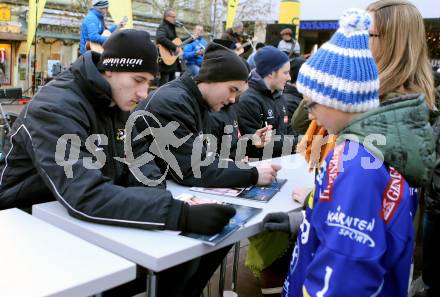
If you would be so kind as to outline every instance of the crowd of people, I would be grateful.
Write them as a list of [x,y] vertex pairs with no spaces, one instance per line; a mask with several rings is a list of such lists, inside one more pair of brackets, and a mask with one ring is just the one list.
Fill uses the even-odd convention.
[[[221,204],[190,205],[175,198],[167,189],[166,178],[186,186],[211,187],[246,187],[252,185],[271,185],[282,167],[268,163],[252,167],[247,161],[266,159],[297,153],[303,153],[315,175],[315,186],[300,210],[267,214],[262,225],[265,232],[250,239],[252,253],[245,262],[254,269],[256,257],[262,264],[254,272],[261,277],[276,265],[278,277],[273,283],[260,285],[264,296],[408,296],[415,243],[416,211],[423,211],[423,272],[418,281],[428,297],[439,296],[436,269],[440,264],[436,238],[440,229],[440,121],[436,121],[438,94],[428,56],[423,20],[415,5],[405,0],[378,0],[364,9],[348,9],[341,15],[338,31],[312,55],[305,60],[290,28],[283,29],[278,47],[259,43],[247,59],[238,54],[246,49],[242,23],[237,23],[212,43],[203,38],[203,26],[197,24],[186,41],[178,40],[176,10],[170,7],[164,11],[162,22],[157,29],[155,45],[146,31],[124,28],[125,22],[109,27],[110,37],[102,36],[109,1],[93,0],[93,5],[81,26],[80,57],[36,94],[14,123],[4,145],[5,158],[0,160],[0,209],[15,207],[29,210],[33,204],[57,200],[76,218],[96,223],[154,230],[176,230],[204,234],[217,234],[235,214],[235,208]],[[227,246],[209,254],[158,273],[158,296],[198,296],[232,246]],[[145,289],[141,279],[104,293],[112,296],[133,295]],[[87,48],[90,42],[102,44],[102,54]],[[158,46],[163,47],[171,57],[159,56]],[[159,86],[150,91],[158,76]]]

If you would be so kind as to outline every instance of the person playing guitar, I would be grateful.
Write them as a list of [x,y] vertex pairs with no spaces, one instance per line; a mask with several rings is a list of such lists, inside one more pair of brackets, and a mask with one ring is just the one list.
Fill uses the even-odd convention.
[[[125,17],[118,25],[113,25],[107,28],[104,21],[106,16],[108,12],[108,8],[109,4],[107,0],[92,0],[92,6],[83,21],[81,26],[80,39],[80,47],[79,51],[80,55],[84,54],[86,51],[91,49],[96,51],[96,49],[92,48],[91,45],[93,43],[101,45],[105,42],[110,34],[115,31],[125,26],[127,20]],[[103,34],[104,30],[108,30],[110,33]]]
[[232,42],[231,49],[235,50],[237,54],[245,58],[248,56],[248,52],[252,47],[252,41],[249,40],[249,36],[244,32],[244,26],[242,22],[238,22],[233,25],[233,27],[226,30],[222,35],[221,40],[228,40]]
[[[181,42],[175,42],[178,44],[173,43],[174,40],[178,41],[176,31],[176,20],[177,14],[175,8],[167,8],[164,12],[163,18],[162,22],[157,29],[156,34],[156,42],[159,47],[159,52],[164,52],[160,50],[161,47],[175,56],[180,56],[184,53],[180,46]],[[180,62],[177,58],[170,64],[165,63],[164,57],[159,58],[160,82],[160,86],[174,79],[177,71],[181,72],[181,67]]]

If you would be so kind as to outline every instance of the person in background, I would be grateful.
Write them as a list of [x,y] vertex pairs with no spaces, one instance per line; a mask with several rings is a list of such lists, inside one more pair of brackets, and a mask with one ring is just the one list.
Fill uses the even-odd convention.
[[374,19],[373,26],[370,32],[370,47],[379,70],[380,86],[380,96],[381,102],[400,96],[404,96],[410,94],[423,94],[430,111],[435,107],[432,69],[428,57],[428,51],[425,36],[425,29],[422,15],[413,4],[405,0],[380,0],[370,4],[367,9]]
[[[282,155],[283,149],[287,149],[285,153],[290,154],[297,139],[290,129],[285,102],[281,93],[290,77],[290,64],[288,56],[275,47],[269,45],[260,49],[255,56],[256,68],[252,71],[248,90],[242,94],[236,108],[239,129],[244,134],[252,134],[262,128],[267,126],[272,129],[272,150],[267,151],[266,147],[257,147],[248,142],[246,154],[251,158],[267,158],[278,157]],[[283,281],[288,268],[290,254],[288,237],[283,234],[266,232],[249,238],[250,243],[245,263],[259,280],[261,292],[267,297],[281,292]]]
[[440,287],[438,283],[438,268],[440,265],[440,256],[438,252],[440,250],[440,246],[438,238],[440,231],[440,119],[437,120],[433,127],[436,141],[436,156],[435,167],[430,186],[427,188],[427,192],[425,198],[425,206],[423,222],[423,255],[422,276],[413,282],[411,296],[421,291],[425,297],[430,297],[439,296],[440,292]]
[[[174,8],[168,8],[164,11],[162,23],[158,27],[156,33],[156,43],[159,44],[175,54],[180,56],[183,54],[183,50],[172,42],[174,39],[178,37],[176,31],[176,25],[177,13]],[[161,86],[170,81],[174,80],[176,76],[176,72],[180,72],[181,70],[180,60],[178,57],[175,62],[171,65],[167,65],[160,59],[159,65],[160,73],[160,80],[159,85]]]
[[[210,43],[206,49],[200,73],[195,78],[186,73],[180,78],[160,88],[137,106],[137,111],[147,111],[153,116],[145,116],[136,121],[136,125],[139,131],[147,131],[158,127],[159,123],[163,127],[175,122],[179,124],[173,133],[184,142],[174,146],[169,145],[169,150],[162,144],[161,135],[153,132],[146,136],[148,143],[161,147],[155,159],[163,172],[168,172],[169,177],[178,183],[189,186],[206,187],[245,187],[256,184],[261,185],[270,185],[275,178],[280,167],[275,165],[253,167],[241,162],[234,162],[222,160],[215,154],[217,147],[210,138],[201,142],[201,136],[211,135],[212,131],[210,112],[219,112],[224,108],[235,103],[236,98],[246,90],[249,71],[247,63],[231,50],[217,43]],[[261,129],[257,138],[264,140],[266,129]],[[161,157],[171,153],[173,158],[165,158]]]
[[433,75],[434,75],[434,81],[435,95],[436,101],[435,105],[437,108],[437,110],[440,106],[440,68],[438,68],[437,71],[435,71]]
[[[433,127],[436,143],[436,154],[437,158],[435,163],[435,167],[430,187],[427,188],[427,192],[425,198],[425,206],[423,222],[423,255],[422,276],[415,280],[411,288],[410,295],[429,297],[439,296],[440,292],[440,287],[437,282],[438,278],[437,270],[440,265],[440,257],[438,253],[440,249],[438,238],[440,231],[440,120],[438,117]],[[440,67],[434,74],[434,86],[436,90],[436,106],[439,107],[440,95]],[[416,294],[420,292],[420,295]]]
[[255,60],[255,56],[258,51],[265,46],[265,44],[261,42],[258,42],[255,47],[255,52],[254,52],[248,57],[247,62],[251,70],[255,69],[256,67]]
[[188,44],[184,48],[183,56],[186,66],[187,70],[191,76],[195,76],[199,73],[203,58],[204,52],[208,44],[206,40],[202,37],[203,33],[203,25],[196,25],[194,28],[192,38],[195,40]]
[[[370,4],[367,9],[374,19],[373,27],[370,31],[370,47],[379,69],[380,85],[380,98],[382,102],[402,100],[419,95],[423,96],[431,111],[430,122],[434,123],[436,118],[435,93],[431,66],[428,56],[428,50],[425,37],[425,28],[423,18],[415,5],[405,0],[381,0]],[[430,296],[437,296],[439,289],[438,285],[437,268],[439,261],[437,249],[431,238],[438,236],[438,223],[436,217],[436,196],[434,191],[429,194],[429,186],[425,200],[425,211],[423,225],[424,232],[423,239],[423,269],[422,276],[412,282],[410,296],[419,290],[428,287],[426,293]],[[417,220],[415,226],[416,230],[420,224]],[[434,292],[430,295],[430,290]]]
[[84,54],[88,50],[87,45],[88,42],[91,42],[103,45],[108,38],[108,37],[100,35],[106,30],[113,32],[125,26],[126,22],[127,21],[123,20],[119,24],[111,26],[107,28],[105,24],[105,19],[108,12],[108,8],[109,4],[107,0],[92,0],[92,6],[83,21],[81,26],[80,33],[80,46],[79,51],[80,55]]
[[286,83],[284,90],[283,95],[287,110],[287,115],[289,120],[291,119],[293,114],[297,108],[303,98],[302,94],[298,92],[296,85],[297,75],[298,77],[299,70],[302,65],[306,60],[301,57],[297,57],[290,60],[290,74],[291,80]]
[[[414,242],[413,220],[417,206],[415,188],[429,184],[435,158],[434,151],[433,131],[428,122],[429,110],[423,96],[385,102],[380,107],[378,70],[369,47],[369,32],[372,28],[372,18],[365,10],[351,9],[344,13],[339,22],[339,30],[301,67],[297,82],[298,89],[303,95],[311,118],[316,120],[332,134],[338,135],[335,147],[325,159],[316,177],[313,195],[307,204],[305,215],[298,234],[290,268],[284,287],[283,296],[352,296],[354,291],[358,296],[407,296],[410,271]],[[270,214],[264,220],[263,227],[269,230],[282,228],[286,231],[292,230],[289,215]],[[380,135],[387,141],[376,145],[367,139],[373,135]],[[349,81],[344,90],[340,90],[340,80]],[[350,159],[344,158],[349,151],[353,153]],[[356,282],[347,280],[347,275],[351,276]],[[325,80],[326,88],[321,87]]]
[[300,55],[300,46],[297,40],[293,38],[293,33],[291,29],[289,28],[284,28],[280,33],[282,40],[281,39],[278,45],[278,49],[279,49],[285,53],[290,57],[296,57]]
[[2,47],[0,49],[0,72],[1,70],[0,77],[0,86],[6,79],[6,66],[7,58],[6,49]]
[[242,22],[237,22],[230,28],[226,29],[226,31],[222,34],[221,39],[223,40],[227,40],[232,42],[230,46],[231,49],[235,49],[236,43],[241,43],[245,40],[243,40],[244,30],[244,26]]
[[[219,43],[231,49],[236,51],[240,56],[246,59],[251,52],[252,46],[250,43],[249,37],[244,31],[244,24],[240,21],[234,24],[232,28],[228,28],[222,35],[220,40],[222,41]],[[229,45],[226,44],[229,40]]]
[[[290,64],[288,56],[273,46],[265,46],[259,50],[255,56],[256,69],[252,71],[249,83],[249,89],[241,95],[236,110],[238,117],[240,131],[244,134],[254,134],[257,130],[269,125],[273,129],[274,135],[274,141],[273,150],[270,155],[263,156],[264,148],[258,148],[254,146],[248,145],[247,155],[251,158],[269,158],[281,156],[285,140],[291,144],[290,151],[285,153],[291,153],[294,143],[296,140],[290,127],[284,99],[282,97],[282,92],[286,84],[290,79]],[[292,136],[292,139],[285,139],[286,135]]]

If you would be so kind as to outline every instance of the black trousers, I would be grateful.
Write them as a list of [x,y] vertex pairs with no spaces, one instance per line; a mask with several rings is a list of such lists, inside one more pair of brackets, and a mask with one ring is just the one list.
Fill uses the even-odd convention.
[[[207,283],[228,253],[232,246],[228,246],[214,252],[165,270],[157,274],[157,297],[199,297]],[[138,272],[138,278],[131,282],[110,290],[103,292],[103,296],[110,297],[132,296],[145,291],[146,287],[147,271],[143,269]]]
[[175,72],[161,72],[160,75],[160,86],[164,85],[165,84],[170,81],[174,80],[175,78]]
[[425,284],[429,286],[429,289],[426,290],[426,297],[436,297],[440,296],[440,285],[439,281],[440,279],[438,270],[440,266],[440,245],[438,239],[440,232],[440,215],[425,213],[423,229],[423,268],[422,277]]

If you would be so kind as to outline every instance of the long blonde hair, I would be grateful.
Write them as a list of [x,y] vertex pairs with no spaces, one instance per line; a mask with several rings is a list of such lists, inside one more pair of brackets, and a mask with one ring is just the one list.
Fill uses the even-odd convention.
[[367,10],[373,13],[375,26],[378,34],[379,42],[377,49],[372,53],[378,66],[380,86],[380,93],[381,99],[390,92],[407,93],[421,93],[425,95],[426,102],[432,110],[434,107],[434,89],[432,69],[428,57],[428,53],[426,41],[425,29],[422,16],[416,7],[410,2],[403,0],[380,0],[368,5]]

